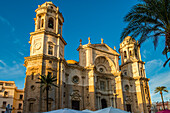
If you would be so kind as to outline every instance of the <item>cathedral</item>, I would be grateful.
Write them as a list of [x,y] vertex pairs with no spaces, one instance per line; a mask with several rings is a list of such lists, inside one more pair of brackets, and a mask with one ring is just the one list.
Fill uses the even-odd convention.
[[[49,94],[48,98],[49,102],[48,104],[49,110],[53,110],[65,108],[69,108],[79,110],[89,109],[94,111],[100,109],[112,106],[112,107],[135,113],[149,113],[151,102],[148,80],[145,71],[145,62],[142,61],[140,53],[140,46],[138,45],[138,41],[129,36],[126,37],[120,45],[119,52],[105,44],[101,38],[101,44],[92,44],[90,41],[90,36],[88,39],[88,44],[82,45],[82,41],[80,39],[80,44],[77,50],[79,53],[79,61],[71,60],[66,61],[64,57],[64,53],[66,42],[62,36],[62,29],[64,21],[62,14],[56,6],[51,2],[46,2],[43,4],[37,6],[39,7],[35,10],[36,14],[36,18],[34,18],[35,24],[35,31],[30,33],[30,56],[26,57],[25,58],[24,66],[26,67],[26,71],[24,99],[24,108],[23,112],[26,113],[42,112],[46,111],[46,92],[41,89],[40,84],[37,84],[40,75],[47,75],[49,74],[57,78],[57,82],[53,82],[59,87],[50,87]],[[119,65],[119,56],[121,59],[121,65]]]

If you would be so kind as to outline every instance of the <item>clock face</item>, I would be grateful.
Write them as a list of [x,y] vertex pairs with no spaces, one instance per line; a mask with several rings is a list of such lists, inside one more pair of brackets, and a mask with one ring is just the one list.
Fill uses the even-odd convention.
[[41,43],[40,42],[36,42],[34,45],[34,47],[37,51],[38,50],[41,48]]

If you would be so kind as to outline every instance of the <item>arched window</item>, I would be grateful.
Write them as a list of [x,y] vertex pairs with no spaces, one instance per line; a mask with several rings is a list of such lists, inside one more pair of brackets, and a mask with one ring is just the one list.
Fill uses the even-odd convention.
[[125,50],[124,53],[124,58],[127,58],[127,55]]
[[103,91],[105,91],[105,81],[100,81],[100,89]]
[[39,29],[40,29],[41,23],[41,16],[39,16],[38,28]]
[[34,71],[31,75],[31,80],[34,80]]
[[44,25],[44,19],[42,19],[41,23],[41,27],[45,26]]
[[125,85],[125,90],[128,91],[129,91],[129,85]]
[[8,97],[8,92],[6,90],[4,93],[4,97]]
[[53,18],[49,18],[48,23],[48,27],[53,29],[54,23],[54,22]]
[[54,45],[50,44],[48,46],[48,53],[49,55],[53,55],[53,46]]
[[132,51],[130,51],[130,55],[132,58]]
[[127,70],[124,70],[123,73],[124,76],[127,76]]

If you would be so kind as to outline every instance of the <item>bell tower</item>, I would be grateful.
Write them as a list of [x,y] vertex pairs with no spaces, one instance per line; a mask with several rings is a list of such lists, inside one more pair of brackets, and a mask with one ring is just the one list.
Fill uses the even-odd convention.
[[35,31],[31,33],[30,34],[30,39],[29,43],[31,44],[30,51],[30,56],[41,54],[49,55],[51,56],[60,57],[64,58],[64,47],[66,44],[66,43],[62,36],[62,28],[64,20],[62,13],[59,12],[59,8],[55,6],[52,2],[45,2],[44,4],[40,5],[37,6],[39,7],[35,10],[36,14],[36,18],[34,18],[35,24]]
[[44,4],[40,5],[37,6],[39,7],[35,10],[36,14],[36,18],[34,18],[35,24],[35,31],[30,33],[30,40],[29,42],[31,46],[30,47],[30,56],[26,57],[25,58],[24,66],[26,67],[25,89],[24,108],[24,112],[29,113],[38,112],[42,112],[46,110],[46,98],[45,94],[41,88],[40,89],[40,84],[35,83],[39,81],[39,75],[47,75],[49,74],[53,76],[57,77],[57,81],[55,84],[60,87],[56,88],[57,87],[51,88],[51,89],[49,93],[49,110],[52,110],[57,109],[61,107],[61,101],[60,97],[62,97],[62,86],[60,86],[62,83],[62,78],[64,71],[63,71],[65,68],[62,61],[64,61],[64,48],[67,43],[65,41],[62,36],[62,28],[64,20],[62,14],[59,10],[59,8],[55,6],[52,2],[45,2]]
[[150,106],[151,104],[151,100],[150,95],[148,82],[149,80],[146,76],[144,62],[141,60],[140,47],[138,43],[135,39],[129,36],[127,36],[120,45],[120,47],[119,51],[121,55],[121,63],[120,67],[122,74],[121,73],[122,85],[124,105],[124,109],[127,111],[134,112],[138,112],[149,113]]

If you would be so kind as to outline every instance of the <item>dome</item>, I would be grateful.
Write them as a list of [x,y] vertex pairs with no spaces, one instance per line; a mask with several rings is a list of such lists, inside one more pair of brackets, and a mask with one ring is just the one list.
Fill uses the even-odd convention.
[[74,60],[67,60],[67,63],[70,64],[78,64],[78,62]]

